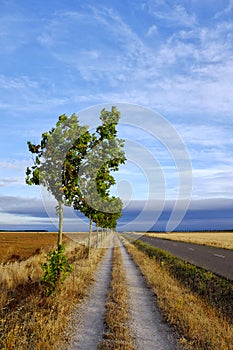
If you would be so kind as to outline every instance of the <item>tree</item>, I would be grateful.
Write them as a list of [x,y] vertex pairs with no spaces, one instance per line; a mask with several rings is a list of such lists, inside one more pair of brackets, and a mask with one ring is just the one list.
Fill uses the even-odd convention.
[[120,116],[120,112],[113,106],[111,111],[102,110],[100,117],[102,124],[96,130],[96,134],[93,134],[88,152],[86,154],[86,158],[80,163],[78,158],[74,169],[76,169],[76,175],[79,179],[78,195],[73,197],[73,204],[74,208],[83,212],[90,220],[90,226],[88,242],[88,246],[90,249],[90,240],[93,221],[99,226],[112,228],[116,227],[116,220],[121,216],[122,206],[122,202],[120,199],[110,195],[110,187],[115,184],[115,179],[111,173],[118,170],[120,165],[125,163],[124,140],[117,138],[117,126]]
[[[72,179],[72,183],[70,187],[70,175],[72,172],[73,165],[72,160],[75,153],[76,163],[81,162],[81,159],[85,156],[91,137],[87,126],[80,126],[76,115],[72,114],[70,118],[65,115],[60,115],[55,128],[53,128],[49,131],[42,134],[42,138],[40,144],[35,145],[28,141],[28,146],[29,150],[33,155],[34,165],[26,168],[26,183],[29,185],[42,185],[46,187],[48,191],[52,193],[58,203],[59,222],[58,241],[58,247],[62,245],[63,221],[63,204],[68,205],[72,202],[73,190],[77,193],[77,189],[75,185],[76,179]],[[69,191],[67,191],[66,185],[69,184]]]
[[[34,155],[34,165],[26,169],[26,183],[30,185],[43,185],[53,194],[58,203],[59,220],[58,247],[62,244],[63,204],[71,206],[85,214],[91,220],[90,223],[99,221],[98,216],[102,216],[102,212],[106,215],[119,218],[121,216],[122,204],[121,199],[110,196],[110,187],[115,184],[115,180],[111,173],[118,170],[120,165],[126,161],[125,154],[123,149],[124,141],[117,138],[117,126],[120,116],[120,112],[113,106],[111,111],[102,110],[100,117],[102,124],[98,126],[95,133],[91,135],[87,126],[80,126],[75,113],[69,118],[65,115],[60,116],[55,128],[43,134],[41,142],[39,145],[32,144],[29,140],[28,145],[29,151]],[[112,222],[109,218],[106,222]]]

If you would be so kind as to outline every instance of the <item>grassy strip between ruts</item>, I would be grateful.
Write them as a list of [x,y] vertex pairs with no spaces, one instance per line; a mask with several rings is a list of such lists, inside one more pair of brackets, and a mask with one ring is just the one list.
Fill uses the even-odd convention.
[[66,251],[69,261],[73,263],[74,267],[72,274],[66,279],[64,284],[57,291],[53,296],[47,297],[43,297],[41,281],[42,272],[40,267],[41,261],[45,261],[45,255],[41,253],[24,261],[0,266],[1,271],[0,278],[0,350],[49,350],[54,349],[64,335],[64,331],[69,320],[72,310],[85,295],[89,286],[93,279],[93,273],[105,251],[104,249],[92,250],[90,259],[87,256],[87,248],[84,246],[78,246],[71,242],[67,246]]
[[162,311],[166,321],[173,325],[178,331],[180,335],[180,342],[183,349],[202,350],[228,350],[232,349],[233,337],[233,325],[223,316],[221,312],[212,307],[208,301],[200,296],[193,293],[190,289],[185,286],[185,281],[179,281],[171,272],[168,265],[162,263],[163,260],[158,261],[152,256],[148,257],[148,252],[141,251],[131,244],[126,244],[127,249],[134,259],[147,281],[149,286],[153,289],[157,297],[157,301],[158,305]]
[[126,283],[126,279],[122,261],[122,257],[119,246],[117,246],[117,242],[115,237],[113,256],[113,264],[111,277],[110,290],[107,298],[105,316],[105,325],[106,329],[103,335],[103,341],[99,344],[98,349],[101,350],[132,350],[134,349],[129,327],[129,317],[128,294]]

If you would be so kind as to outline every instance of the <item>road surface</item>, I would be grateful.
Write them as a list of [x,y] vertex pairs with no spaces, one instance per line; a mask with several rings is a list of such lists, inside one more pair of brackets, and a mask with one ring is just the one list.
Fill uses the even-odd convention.
[[[186,261],[197,266],[202,267],[218,275],[226,278],[233,281],[233,250],[224,249],[201,245],[169,240],[141,235],[137,237],[142,241],[159,248],[167,251],[173,255]],[[131,236],[135,238],[135,234]]]

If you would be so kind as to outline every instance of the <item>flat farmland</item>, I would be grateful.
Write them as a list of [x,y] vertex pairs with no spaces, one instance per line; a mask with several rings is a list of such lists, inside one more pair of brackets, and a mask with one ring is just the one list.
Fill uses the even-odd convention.
[[[80,243],[81,244],[85,242],[85,244],[88,238],[88,232],[65,232],[64,235],[66,238],[71,240],[77,243]],[[92,233],[91,237],[95,236],[95,233]]]
[[216,232],[183,232],[161,233],[147,233],[146,235],[151,237],[155,237],[165,239],[184,242],[211,246],[220,248],[231,249],[233,250],[233,231],[220,231]]
[[[79,244],[83,244],[87,245],[88,243],[88,232],[65,232],[64,235],[66,238],[74,242]],[[96,232],[92,232],[91,234],[90,241],[91,246],[93,247],[96,245],[97,241],[97,240],[101,240],[101,233],[100,231],[98,235]]]
[[[57,243],[57,233],[51,232],[0,232],[0,263],[4,263],[8,261],[24,260],[33,255],[40,252],[42,249],[46,252],[50,251]],[[68,240],[68,238],[64,237],[65,240]]]

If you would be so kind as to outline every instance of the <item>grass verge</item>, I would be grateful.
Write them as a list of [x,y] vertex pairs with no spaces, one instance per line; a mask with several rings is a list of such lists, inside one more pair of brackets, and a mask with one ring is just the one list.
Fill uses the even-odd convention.
[[99,350],[134,350],[132,339],[130,334],[129,323],[128,293],[126,283],[126,279],[122,261],[122,258],[119,246],[118,247],[115,239],[113,255],[113,265],[111,277],[110,290],[107,298],[105,316],[105,323],[106,329],[103,335],[103,341],[98,347]]
[[93,250],[90,259],[87,258],[87,248],[84,246],[78,246],[71,242],[67,246],[66,253],[70,263],[73,263],[74,267],[72,274],[67,278],[62,286],[53,296],[47,297],[43,297],[43,287],[41,284],[42,271],[40,267],[41,262],[45,260],[45,254],[40,253],[24,261],[11,263],[4,265],[0,265],[0,306],[1,310],[0,317],[0,350],[48,350],[54,349],[64,335],[64,331],[69,320],[72,310],[85,295],[88,287],[93,279],[93,273],[96,269],[97,265],[104,253],[103,249]]
[[232,318],[233,312],[233,283],[226,279],[218,276],[204,269],[191,264],[183,260],[177,258],[165,251],[138,240],[134,242],[135,246],[146,253],[150,257],[154,259],[162,266],[167,268],[170,272],[173,275],[186,287],[196,294],[206,299],[212,306],[221,311],[226,318],[231,322],[233,322]]
[[157,302],[166,320],[175,327],[180,335],[180,342],[185,350],[228,350],[232,349],[233,337],[233,325],[218,311],[214,308],[204,299],[200,296],[193,293],[184,284],[184,282],[178,281],[176,277],[170,272],[168,266],[162,264],[155,259],[148,256],[148,253],[141,251],[131,244],[126,245],[128,251],[132,256],[138,266],[145,277],[149,286],[153,289],[157,297]]

